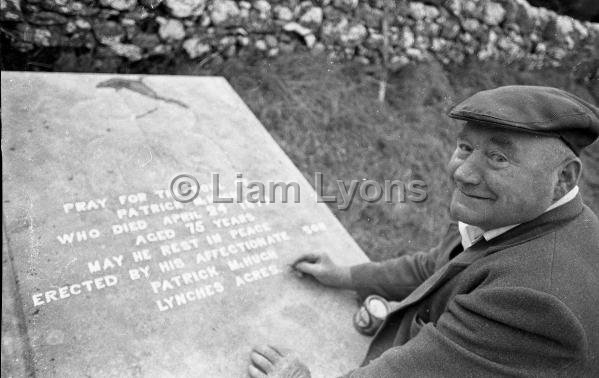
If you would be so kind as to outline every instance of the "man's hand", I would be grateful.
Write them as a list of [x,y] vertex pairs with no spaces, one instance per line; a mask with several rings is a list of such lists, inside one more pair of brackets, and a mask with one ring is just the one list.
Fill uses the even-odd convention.
[[319,254],[307,254],[300,257],[291,265],[291,268],[303,274],[308,274],[324,285],[338,288],[353,289],[351,280],[350,267],[346,266],[339,266],[334,263],[327,254],[323,253]]
[[267,346],[256,346],[250,355],[251,363],[248,368],[248,373],[251,378],[310,378],[311,374],[307,367],[297,358],[297,356],[288,350],[279,347]]

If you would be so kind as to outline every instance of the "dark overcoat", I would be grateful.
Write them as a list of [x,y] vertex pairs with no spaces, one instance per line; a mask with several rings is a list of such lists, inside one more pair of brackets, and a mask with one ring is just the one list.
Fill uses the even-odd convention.
[[575,199],[489,241],[483,239],[462,252],[460,236],[454,224],[440,245],[427,253],[419,253],[379,263],[368,263],[352,267],[352,279],[361,295],[378,294],[392,300],[401,301],[374,337],[363,366],[349,373],[348,377],[480,377],[503,376],[548,377],[599,377],[599,220],[577,195]]

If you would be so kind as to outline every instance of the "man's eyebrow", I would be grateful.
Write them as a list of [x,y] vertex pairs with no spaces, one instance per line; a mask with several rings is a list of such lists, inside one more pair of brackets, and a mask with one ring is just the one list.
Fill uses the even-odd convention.
[[461,131],[457,134],[456,139],[466,139],[468,134],[464,131]]
[[515,144],[513,142],[510,138],[502,136],[493,136],[490,138],[490,142],[504,148],[509,148],[507,149],[515,150],[516,148]]
[[[489,139],[490,143],[494,144],[511,152],[517,151],[517,147],[515,143],[514,143],[512,139],[506,136],[499,135],[495,135]],[[457,135],[456,139],[460,140],[461,139],[468,139],[469,134],[465,131],[460,131]]]

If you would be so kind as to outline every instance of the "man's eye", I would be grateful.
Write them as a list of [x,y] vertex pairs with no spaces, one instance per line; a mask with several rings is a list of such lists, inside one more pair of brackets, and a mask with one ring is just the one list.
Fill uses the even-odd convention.
[[463,152],[471,152],[472,150],[472,149],[468,144],[464,143],[458,143],[458,149]]
[[508,160],[503,154],[495,153],[491,153],[489,156],[492,161],[498,163],[504,163],[508,162]]

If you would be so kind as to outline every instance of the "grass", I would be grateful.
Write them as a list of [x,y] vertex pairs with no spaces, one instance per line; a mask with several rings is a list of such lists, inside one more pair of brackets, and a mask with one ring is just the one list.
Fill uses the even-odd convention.
[[[350,64],[334,64],[323,58],[306,54],[279,58],[269,61],[231,61],[217,69],[215,73],[225,76],[310,182],[314,182],[313,171],[324,172],[326,194],[339,192],[335,180],[368,179],[378,180],[397,179],[407,182],[412,179],[421,179],[428,184],[428,199],[422,203],[369,203],[357,198],[346,212],[331,206],[336,216],[373,260],[380,260],[431,247],[439,241],[448,218],[449,183],[444,165],[453,150],[453,137],[459,125],[445,115],[452,104],[479,90],[509,84],[531,84],[561,87],[594,101],[586,86],[575,83],[566,71],[548,69],[541,71],[529,72],[497,63],[480,64],[473,62],[460,67],[446,67],[433,63],[410,66],[391,77],[386,104],[377,101],[378,82],[368,68]],[[586,168],[582,186],[586,201],[597,212],[599,208],[599,144],[584,157]],[[195,74],[191,65],[188,72],[184,69],[180,73]]]
[[[248,56],[202,67],[182,57],[174,57],[126,66],[111,62],[99,65],[89,56],[78,56],[66,53],[59,56],[52,64],[55,71],[100,71],[194,75],[222,75],[227,79],[310,182],[314,183],[314,172],[323,172],[326,194],[339,194],[336,180],[347,182],[353,179],[398,179],[405,182],[416,179],[426,181],[428,198],[422,203],[369,203],[356,197],[349,209],[343,211],[331,206],[333,212],[372,260],[380,260],[431,247],[437,243],[448,220],[449,181],[444,167],[453,149],[453,139],[459,124],[445,115],[451,105],[479,90],[510,84],[549,85],[566,89],[596,103],[592,93],[599,94],[597,78],[587,82],[577,79],[572,70],[545,69],[537,71],[524,71],[520,67],[491,62],[486,63],[470,62],[460,66],[445,66],[435,63],[411,65],[390,76],[386,103],[377,101],[378,85],[375,68],[346,63],[332,63],[325,57],[302,53],[269,59]],[[599,213],[599,143],[582,156],[585,166],[582,189],[586,203]]]
[[[314,182],[313,172],[323,172],[326,194],[340,194],[336,180],[342,180],[348,184],[351,179],[370,179],[379,181],[397,179],[405,183],[412,179],[421,179],[428,184],[429,195],[425,203],[369,203],[356,197],[349,209],[340,211],[334,204],[331,209],[371,258],[377,260],[402,254],[405,246],[407,250],[427,247],[436,242],[431,236],[447,219],[444,164],[450,153],[445,147],[450,141],[450,130],[444,127],[445,121],[441,115],[445,104],[436,103],[429,105],[418,104],[418,88],[393,88],[413,95],[403,96],[389,93],[397,104],[382,104],[377,101],[378,82],[360,66],[331,64],[324,59],[302,55],[270,63],[259,63],[255,65],[233,64],[224,68],[222,72],[248,104],[309,181]],[[442,95],[436,92],[432,96]]]

